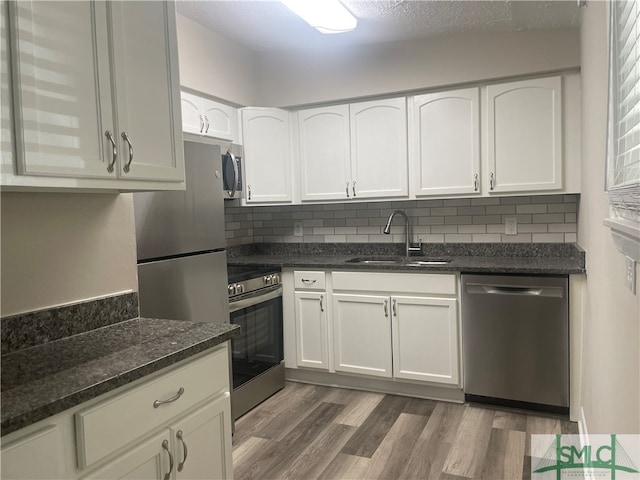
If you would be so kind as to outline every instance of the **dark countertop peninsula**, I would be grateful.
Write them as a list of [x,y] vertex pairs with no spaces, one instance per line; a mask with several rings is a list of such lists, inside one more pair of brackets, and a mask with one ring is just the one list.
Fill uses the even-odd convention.
[[[232,324],[198,323],[186,321],[143,318],[134,318],[120,321],[104,320],[106,325],[23,348],[5,342],[7,336],[14,333],[3,334],[3,354],[1,358],[1,434],[5,435],[68,409],[176,363],[224,342],[238,334],[240,327]],[[69,312],[68,306],[55,311],[49,311],[26,319],[22,315],[21,322],[32,323],[42,336],[43,325],[49,323],[58,325]],[[11,325],[16,318],[9,317],[3,324]],[[77,314],[78,305],[72,307]],[[134,303],[137,311],[137,297]]]
[[364,270],[387,271],[488,273],[503,274],[581,274],[586,272],[585,252],[575,244],[424,244],[420,255],[411,256],[411,260],[448,259],[449,263],[441,265],[422,265],[410,266],[401,263],[391,264],[369,264],[349,263],[349,260],[359,257],[375,258],[386,257],[403,257],[405,244],[253,244],[229,248],[229,265],[253,265],[301,268]]

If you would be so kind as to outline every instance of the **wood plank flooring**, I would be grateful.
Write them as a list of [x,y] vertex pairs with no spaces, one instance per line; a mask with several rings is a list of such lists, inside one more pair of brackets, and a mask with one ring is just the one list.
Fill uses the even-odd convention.
[[458,480],[469,479],[506,480],[530,478],[530,434],[535,433],[577,433],[577,424],[559,418],[468,404],[464,405],[290,382],[285,388],[237,421],[233,444],[234,479],[239,480],[261,480],[284,479],[300,480],[375,479],[431,479]]

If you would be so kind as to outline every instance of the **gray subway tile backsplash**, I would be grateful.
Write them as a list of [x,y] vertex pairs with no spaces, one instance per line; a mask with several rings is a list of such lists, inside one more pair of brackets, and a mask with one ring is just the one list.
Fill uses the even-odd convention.
[[[397,209],[404,209],[410,219],[412,242],[435,243],[514,243],[577,242],[577,213],[579,205],[579,195],[554,195],[490,198],[421,200],[281,206],[259,206],[239,207],[235,204],[225,203],[226,238],[228,246],[255,243],[383,243],[404,241],[404,226],[401,218],[394,220],[390,235],[383,234],[382,230],[390,213]],[[505,218],[516,218],[519,232],[515,235],[505,235]],[[303,236],[293,236],[294,222],[302,222]]]

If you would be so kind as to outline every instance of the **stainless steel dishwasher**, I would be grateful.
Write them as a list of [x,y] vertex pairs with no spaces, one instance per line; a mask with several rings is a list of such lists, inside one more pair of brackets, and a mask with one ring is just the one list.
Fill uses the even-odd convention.
[[533,276],[462,274],[462,308],[464,387],[466,400],[561,413],[568,413],[569,397],[568,278],[560,276]]

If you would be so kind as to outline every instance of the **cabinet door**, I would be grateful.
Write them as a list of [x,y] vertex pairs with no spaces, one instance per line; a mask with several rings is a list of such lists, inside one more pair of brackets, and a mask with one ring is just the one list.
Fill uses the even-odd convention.
[[562,188],[562,121],[561,76],[487,86],[486,92],[487,112],[486,140],[488,173],[485,179],[490,193],[545,190],[556,190]]
[[185,92],[181,92],[181,104],[182,126],[182,131],[184,132],[196,134],[203,134],[205,124],[202,112],[202,105],[203,99],[195,95]]
[[322,292],[295,292],[295,316],[297,359],[297,366],[328,370],[328,332],[326,308],[326,294]]
[[172,426],[171,430],[175,448],[175,463],[176,479],[232,479],[231,416],[230,398],[226,396],[206,405]]
[[302,201],[347,199],[352,197],[351,171],[350,166],[349,121],[349,109],[348,105],[332,106],[298,111],[299,127],[300,157],[300,181],[301,197]]
[[207,99],[202,99],[202,111],[205,123],[204,134],[206,136],[213,137],[237,143],[238,134],[237,129],[238,118],[237,117],[237,108]]
[[62,444],[59,432],[55,426],[50,426],[29,435],[8,445],[3,444],[1,455],[1,479],[62,479],[66,477],[62,474],[64,461],[63,457]]
[[392,377],[390,302],[390,298],[386,296],[354,295],[349,294],[333,294],[333,314],[335,370],[343,372],[358,373],[383,377]]
[[245,174],[245,202],[250,203],[287,202],[292,201],[289,113],[283,110],[266,108],[244,108],[242,112],[243,138],[245,160],[244,164]]
[[107,32],[107,14],[105,2],[9,2],[12,37],[12,47],[17,174],[66,177],[116,178],[116,171],[109,172],[107,166],[111,162],[113,149],[104,134],[109,130],[115,137],[111,97]]
[[352,185],[352,193],[354,197],[368,198],[399,197],[408,195],[407,127],[406,102],[405,97],[399,98],[350,104],[350,126]]
[[480,189],[480,145],[479,88],[472,88],[446,92],[440,92],[412,97],[412,121],[410,138],[411,158],[414,179],[412,187],[416,196],[463,194],[478,194]]
[[118,133],[120,176],[129,179],[169,181],[184,181],[184,166],[182,138],[175,9],[174,3],[167,1],[146,1],[142,2],[109,2],[113,28],[113,69],[116,86],[116,102]]
[[395,378],[425,381],[459,385],[459,359],[457,308],[456,299],[393,296],[391,300],[392,304],[393,369]]
[[176,468],[175,457],[170,445],[169,431],[165,430],[159,434],[133,447],[126,453],[99,469],[82,478],[87,480],[118,479],[125,479],[136,480],[143,479],[150,480],[154,479],[162,480],[166,474],[170,474],[171,464]]

